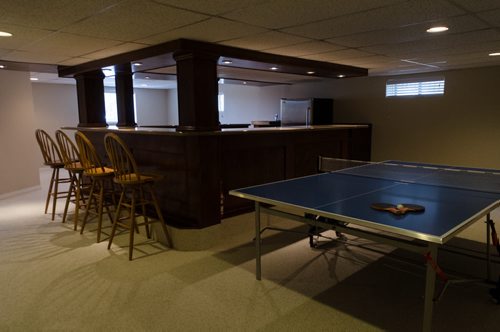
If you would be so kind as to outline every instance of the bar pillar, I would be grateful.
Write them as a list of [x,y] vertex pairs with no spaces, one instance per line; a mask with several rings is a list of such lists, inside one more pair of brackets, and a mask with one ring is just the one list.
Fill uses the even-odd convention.
[[134,110],[134,100],[133,96],[134,92],[133,85],[133,75],[130,63],[114,65],[115,73],[115,85],[117,104],[117,112],[118,118],[117,127],[134,127],[136,126]]
[[86,72],[75,76],[77,88],[77,94],[79,118],[79,122],[78,127],[106,127],[107,125],[105,115],[104,88],[103,80],[105,76],[101,70],[93,70],[95,71]]
[[205,51],[195,50],[186,50],[182,49],[174,52],[174,58],[176,62],[177,73],[179,121],[178,131],[209,131],[220,130],[218,114],[218,94],[217,65],[218,55],[213,54]]

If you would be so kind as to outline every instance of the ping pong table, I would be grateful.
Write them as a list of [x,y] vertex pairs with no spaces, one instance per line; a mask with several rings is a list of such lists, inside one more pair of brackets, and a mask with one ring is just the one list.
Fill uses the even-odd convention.
[[[436,275],[442,272],[437,264],[438,247],[481,218],[486,217],[487,225],[492,223],[491,212],[500,206],[500,170],[469,168],[396,161],[386,161],[377,163],[367,163],[334,171],[244,188],[229,191],[231,195],[255,201],[256,279],[261,280],[261,235],[260,214],[265,213],[298,221],[326,230],[330,229],[384,243],[399,248],[422,254],[427,259],[423,321],[422,330],[430,332],[432,325],[432,315],[435,293]],[[395,204],[416,204],[426,208],[423,212],[398,215],[373,209],[371,205],[377,202],[383,202]],[[486,254],[487,258],[487,277],[490,281],[490,227],[487,226]],[[324,218],[307,218],[307,214]]]

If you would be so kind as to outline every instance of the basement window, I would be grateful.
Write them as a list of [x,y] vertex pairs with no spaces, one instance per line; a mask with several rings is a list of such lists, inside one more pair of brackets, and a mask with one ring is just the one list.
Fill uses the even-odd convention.
[[444,95],[445,81],[443,77],[439,78],[417,79],[394,79],[386,81],[386,97],[414,96],[437,95]]
[[109,125],[116,125],[118,121],[117,107],[116,98],[116,94],[113,92],[105,92],[104,96],[105,98],[105,113],[106,123]]

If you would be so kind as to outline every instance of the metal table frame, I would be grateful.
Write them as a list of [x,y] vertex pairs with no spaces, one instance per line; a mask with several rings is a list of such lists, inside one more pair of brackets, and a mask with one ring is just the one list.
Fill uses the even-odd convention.
[[[256,261],[256,279],[261,281],[261,273],[262,269],[261,260],[261,213],[272,215],[319,227],[326,230],[333,230],[367,239],[424,255],[430,255],[433,262],[437,265],[438,248],[441,244],[420,239],[410,240],[384,233],[373,232],[366,230],[346,225],[334,224],[318,220],[315,220],[294,214],[277,210],[271,207],[262,206],[260,201],[255,201],[255,239]],[[435,266],[428,260],[426,270],[426,274],[423,321],[422,331],[430,331],[432,327],[433,306],[436,298],[435,293],[436,275]],[[491,281],[490,230],[486,222],[487,232],[486,255],[487,264],[486,273],[486,279]],[[491,221],[490,212],[499,206],[495,206],[490,210],[483,214],[476,216],[475,220],[470,224],[486,216],[486,221]],[[343,220],[343,222],[350,222],[349,217]]]

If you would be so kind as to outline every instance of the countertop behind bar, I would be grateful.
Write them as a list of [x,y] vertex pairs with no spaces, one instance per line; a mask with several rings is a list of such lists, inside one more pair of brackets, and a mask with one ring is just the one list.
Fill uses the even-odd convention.
[[370,124],[335,124],[331,125],[303,126],[278,127],[238,128],[224,128],[219,131],[176,131],[176,128],[168,127],[163,128],[159,126],[155,127],[140,126],[131,128],[111,126],[105,127],[74,127],[70,126],[64,127],[61,129],[70,130],[77,130],[105,132],[112,131],[141,134],[168,135],[221,135],[244,134],[273,133],[280,133],[294,131],[315,131],[328,130],[345,129],[370,128]]

